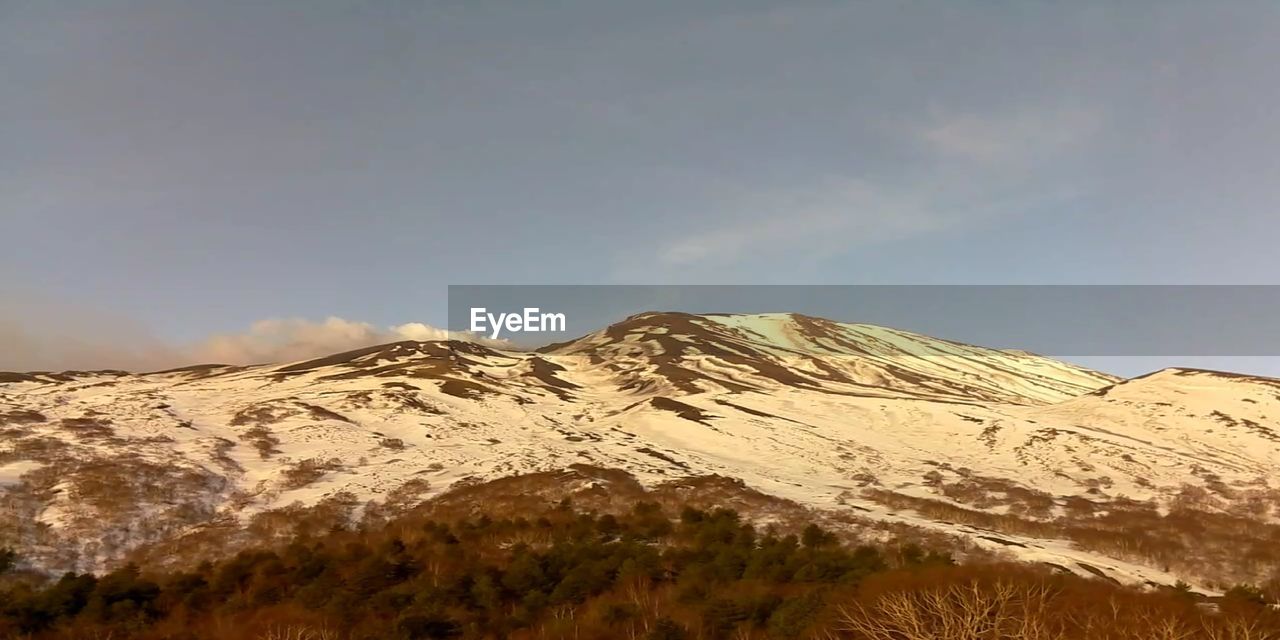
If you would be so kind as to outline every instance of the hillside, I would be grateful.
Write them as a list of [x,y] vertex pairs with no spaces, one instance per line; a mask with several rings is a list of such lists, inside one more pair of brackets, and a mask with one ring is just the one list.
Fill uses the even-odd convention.
[[[244,367],[205,365],[139,375],[116,371],[0,374],[0,540],[49,571],[107,568],[131,551],[198,537],[207,530],[263,533],[266,521],[287,529],[289,512],[337,504],[406,506],[465,484],[580,465],[624,470],[646,485],[711,474],[740,480],[751,489],[802,505],[854,528],[948,536],[973,552],[1002,553],[1080,573],[1139,583],[1262,581],[1276,566],[1266,550],[1277,540],[1279,447],[1274,416],[1280,416],[1280,381],[1175,369],[1128,381],[1032,354],[981,348],[871,325],[844,324],[795,314],[703,315],[643,313],[579,339],[532,352],[502,350],[467,342],[400,342],[302,362]],[[1232,530],[1231,553],[1258,550],[1249,563],[1226,563],[1198,537]],[[1183,529],[1181,514],[1201,512],[1199,534]]]

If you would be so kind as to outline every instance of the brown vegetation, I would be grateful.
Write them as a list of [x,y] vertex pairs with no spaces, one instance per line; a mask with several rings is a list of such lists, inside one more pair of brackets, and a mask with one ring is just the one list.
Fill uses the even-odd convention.
[[280,443],[279,438],[275,437],[269,428],[263,425],[258,425],[251,428],[238,436],[240,440],[250,442],[257,450],[261,459],[265,460],[276,454],[280,454],[280,450],[276,448]]
[[[1256,589],[1240,586],[1208,608],[1183,589],[1144,591],[1021,565],[957,564],[948,556],[908,544],[840,544],[832,532],[810,522],[797,535],[751,526],[729,509],[670,511],[645,500],[618,514],[599,514],[564,501],[508,519],[482,514],[449,522],[413,513],[380,526],[310,528],[279,544],[242,551],[181,572],[126,566],[102,576],[68,574],[55,581],[17,574],[0,579],[0,638],[46,639],[229,640],[243,639],[336,640],[501,639],[776,640],[1274,640],[1280,632],[1280,618]],[[0,573],[14,567],[14,558],[0,553]]]
[[[1050,517],[1046,497],[1029,491],[1012,492],[1005,486],[1001,497],[987,492],[993,487],[968,481],[952,484],[938,483],[938,490],[947,497],[983,508],[1010,506],[1007,513],[994,513],[942,500],[918,497],[876,488],[863,489],[862,496],[895,509],[911,510],[932,520],[962,523],[1009,534],[1035,538],[1071,540],[1080,548],[1116,558],[1153,566],[1189,580],[1223,587],[1242,582],[1263,582],[1280,577],[1280,525],[1246,514],[1210,509],[1204,489],[1189,488],[1163,512],[1155,503],[1118,499],[1103,501],[1076,497],[1062,501],[1063,514]],[[1255,495],[1254,513],[1269,512],[1269,498]]]

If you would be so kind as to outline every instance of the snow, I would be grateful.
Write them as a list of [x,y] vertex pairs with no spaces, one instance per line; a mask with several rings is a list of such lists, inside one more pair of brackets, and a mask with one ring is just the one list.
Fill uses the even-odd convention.
[[20,460],[4,465],[0,465],[0,486],[15,485],[21,481],[21,476],[29,471],[40,468],[42,464],[36,461],[28,460]]

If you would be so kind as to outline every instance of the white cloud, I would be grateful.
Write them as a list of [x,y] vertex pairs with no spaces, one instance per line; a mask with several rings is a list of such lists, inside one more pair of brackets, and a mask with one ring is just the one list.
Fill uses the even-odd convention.
[[[189,349],[189,361],[232,364],[249,364],[283,362],[307,359],[379,344],[408,340],[417,341],[443,340],[453,338],[477,341],[475,336],[453,332],[421,323],[413,322],[384,328],[368,323],[331,316],[318,323],[300,318],[271,318],[255,322],[247,331],[236,334],[216,335]],[[501,345],[506,343],[481,339],[482,342]]]
[[421,323],[414,322],[400,325],[391,328],[392,333],[403,337],[401,339],[421,341],[441,340],[450,338],[450,331]]
[[194,361],[240,364],[296,360],[363,347],[383,341],[394,341],[388,332],[382,331],[367,323],[351,321],[336,317],[330,317],[319,323],[297,318],[274,318],[257,321],[244,333],[216,335],[191,349]]

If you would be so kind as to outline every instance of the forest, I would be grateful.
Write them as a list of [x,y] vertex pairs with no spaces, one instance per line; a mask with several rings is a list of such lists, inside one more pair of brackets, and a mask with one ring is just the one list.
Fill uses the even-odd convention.
[[1240,584],[1220,598],[1207,599],[1182,586],[1138,589],[1025,564],[956,562],[950,554],[907,543],[850,544],[816,523],[785,533],[750,523],[732,509],[666,509],[655,502],[638,502],[626,513],[601,513],[576,508],[569,500],[526,517],[475,516],[449,522],[407,516],[376,527],[335,527],[321,534],[300,536],[283,545],[248,549],[182,570],[155,570],[130,564],[100,575],[73,573],[49,579],[19,570],[22,560],[11,551],[0,551],[0,639],[294,640],[541,639],[730,640],[765,639],[872,640],[1258,640],[1280,638],[1280,616],[1262,590]]

